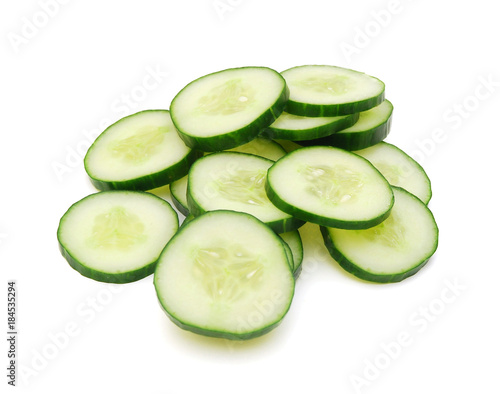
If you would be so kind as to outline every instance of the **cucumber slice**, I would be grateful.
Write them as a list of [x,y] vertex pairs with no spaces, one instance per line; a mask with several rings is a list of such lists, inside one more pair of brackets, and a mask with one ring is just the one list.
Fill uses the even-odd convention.
[[[258,137],[248,143],[229,150],[230,151],[246,153],[252,154],[266,158],[275,161],[285,155],[286,153],[282,146],[275,142],[266,138]],[[171,197],[174,204],[179,211],[186,216],[189,214],[189,209],[187,199],[187,189],[188,175],[174,182],[170,186]]]
[[172,201],[173,205],[177,208],[177,210],[185,216],[188,216],[190,212],[188,207],[187,198],[187,189],[188,177],[187,175],[175,181],[170,184],[170,194]]
[[351,126],[356,123],[359,117],[358,113],[348,115],[329,117],[308,117],[293,115],[284,111],[277,120],[261,133],[270,138],[290,140],[309,140],[324,137]]
[[353,231],[322,227],[321,231],[326,245],[331,255],[345,270],[362,279],[375,282],[387,283],[400,281],[418,272],[428,261],[437,249],[438,241],[438,228],[431,212],[422,201],[402,188],[394,187],[395,203],[390,215],[384,222],[370,229]]
[[376,78],[360,72],[344,68],[326,65],[305,65],[291,68],[282,72],[290,91],[289,99],[285,110],[292,114],[313,117],[326,117],[352,114],[367,110],[379,104],[384,100],[385,86],[383,82]]
[[84,159],[85,169],[93,185],[99,190],[147,190],[156,188],[167,184],[186,175],[191,164],[201,154],[188,148],[180,138],[171,120],[168,110],[146,110],[123,118],[112,125],[99,135],[87,152]]
[[294,280],[281,239],[268,227],[251,215],[232,211],[213,211],[199,216],[183,226],[167,245],[161,255],[154,276],[154,284],[160,304],[170,319],[181,328],[202,335],[232,339],[248,339],[262,335],[270,331],[280,323],[289,309],[294,293]]
[[391,185],[401,187],[418,197],[426,204],[430,201],[432,194],[430,180],[425,171],[418,163],[403,151],[394,145],[384,142],[380,142],[374,146],[353,152],[367,159],[381,172]]
[[190,83],[179,92],[174,98],[171,105],[172,119],[179,132],[181,137],[188,146],[205,151],[219,151],[229,149],[243,144],[257,137],[261,130],[271,124],[282,112],[288,98],[288,90],[284,78],[277,72],[267,67],[243,67],[224,70],[204,76]]
[[275,161],[284,156],[286,152],[282,146],[276,142],[267,138],[262,137],[258,137],[253,140],[245,144],[228,150],[229,151],[245,153],[251,154],[259,156]]
[[394,200],[391,188],[387,181],[369,161],[355,154],[338,148],[317,146],[298,149],[288,154],[276,162],[268,171],[266,187],[267,195],[274,205],[283,211],[299,219],[326,226],[348,229],[357,229],[368,228],[382,222],[389,214]]
[[294,230],[285,233],[279,234],[283,240],[289,247],[291,251],[293,264],[292,270],[294,274],[296,280],[300,274],[302,268],[303,254],[303,247],[301,238],[298,230]]
[[392,118],[393,106],[390,101],[386,100],[383,103],[369,110],[360,113],[358,121],[352,126],[330,135],[319,139],[306,141],[297,141],[298,144],[305,146],[314,146],[318,145],[333,146],[349,150],[360,150],[374,145],[382,141],[389,134]]
[[265,181],[268,168],[274,165],[273,161],[254,155],[235,152],[218,152],[206,156],[196,161],[189,172],[187,198],[190,212],[196,216],[208,211],[223,209],[245,212],[255,216],[269,226],[278,233],[290,231],[299,228],[305,222],[297,219],[275,207],[267,197],[265,189]]
[[302,146],[292,141],[278,139],[274,141],[278,143],[285,149],[285,150],[287,153],[301,148]]
[[166,201],[150,193],[135,191],[106,191],[89,195],[71,206],[61,218],[57,233],[60,250],[70,266],[84,276],[99,281],[113,283],[127,283],[141,279],[153,273],[158,257],[166,244],[178,229],[178,218],[176,213]]

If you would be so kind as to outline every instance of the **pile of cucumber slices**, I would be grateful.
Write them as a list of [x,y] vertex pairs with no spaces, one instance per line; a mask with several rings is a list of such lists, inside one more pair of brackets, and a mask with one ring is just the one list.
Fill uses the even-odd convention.
[[[298,229],[307,222],[319,225],[328,251],[342,268],[365,281],[386,283],[400,281],[416,273],[437,250],[438,227],[427,205],[431,197],[430,181],[422,167],[396,146],[383,141],[390,131],[393,106],[385,97],[385,85],[379,79],[357,71],[326,65],[304,65],[279,72],[266,67],[247,67],[228,69],[206,75],[186,85],[173,99],[169,110],[147,110],[122,118],[102,132],[88,150],[84,160],[85,169],[92,183],[99,191],[73,204],[61,218],[57,234],[61,252],[70,265],[84,276],[103,282],[129,283],[154,273],[154,284],[160,304],[170,319],[181,328],[200,334],[231,339],[248,339],[264,334],[278,325],[289,310],[302,265],[303,247]],[[173,207],[151,190],[169,184]],[[176,210],[185,216],[181,226]]]

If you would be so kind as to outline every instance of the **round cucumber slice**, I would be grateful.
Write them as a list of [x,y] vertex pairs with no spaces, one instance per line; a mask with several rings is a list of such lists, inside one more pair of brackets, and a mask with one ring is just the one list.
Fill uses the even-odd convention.
[[158,298],[163,309],[171,320],[181,328],[202,335],[232,339],[248,339],[262,335],[272,330],[282,321],[290,306],[294,292],[294,281],[282,240],[268,227],[251,215],[232,211],[212,211],[193,219],[183,226],[167,245],[161,255],[154,276],[154,283]]
[[425,171],[417,162],[396,146],[385,142],[380,142],[374,146],[353,152],[367,159],[378,169],[391,185],[401,187],[418,197],[426,204],[430,201],[432,194],[430,180]]
[[275,162],[255,155],[236,152],[219,152],[207,155],[195,162],[189,172],[187,198],[190,212],[196,216],[208,211],[223,209],[249,213],[265,223],[278,233],[286,232],[299,228],[304,222],[277,208],[267,197],[265,189],[265,182],[267,171]]
[[325,243],[332,257],[347,271],[364,280],[384,283],[400,281],[418,272],[428,261],[437,249],[438,241],[438,228],[431,211],[420,199],[400,187],[394,187],[395,203],[390,215],[387,219],[377,226],[364,230],[345,230],[322,227],[321,229]]
[[369,110],[360,113],[358,121],[351,126],[325,137],[314,140],[302,141],[297,141],[297,143],[303,146],[314,146],[321,145],[338,147],[347,150],[360,150],[374,145],[386,138],[390,131],[393,109],[393,104],[386,99],[383,103]]
[[173,121],[177,128],[180,136],[189,147],[205,151],[219,151],[233,148],[248,142],[257,137],[261,130],[271,124],[282,112],[288,98],[288,90],[284,78],[277,72],[267,67],[244,67],[224,70],[204,76],[188,84],[174,98],[170,108]]
[[299,219],[327,226],[348,229],[359,229],[371,227],[381,222],[388,217],[394,200],[392,191],[388,182],[369,161],[357,155],[338,148],[317,146],[298,149],[289,153],[274,164],[268,171],[266,187],[267,194],[272,203],[281,210]]
[[325,117],[352,114],[367,110],[379,104],[384,100],[385,86],[383,82],[376,78],[361,72],[339,67],[327,65],[305,65],[291,68],[282,72],[290,91],[289,99],[285,110],[289,113],[302,116],[317,117]]
[[168,110],[147,110],[123,118],[110,126],[99,135],[87,152],[84,161],[85,169],[93,185],[100,190],[150,190],[167,184],[186,175],[191,165],[201,154],[188,148],[180,138],[171,120]]
[[299,140],[309,140],[316,139],[330,135],[341,130],[349,127],[356,123],[359,117],[358,113],[348,115],[329,117],[308,117],[293,115],[284,111],[277,120],[261,133],[270,138],[301,141]]
[[[266,158],[273,161],[277,160],[286,154],[286,152],[282,146],[275,142],[266,138],[258,137],[248,143],[228,150],[231,151],[252,154]],[[189,209],[187,199],[187,191],[188,175],[171,183],[170,190],[172,201],[174,205],[180,212],[186,216],[189,214]]]
[[176,213],[166,201],[150,193],[135,191],[105,191],[89,195],[71,206],[60,220],[57,235],[61,253],[72,267],[82,275],[98,281],[113,283],[127,283],[141,279],[153,273],[156,262],[163,248],[178,229],[178,218]]

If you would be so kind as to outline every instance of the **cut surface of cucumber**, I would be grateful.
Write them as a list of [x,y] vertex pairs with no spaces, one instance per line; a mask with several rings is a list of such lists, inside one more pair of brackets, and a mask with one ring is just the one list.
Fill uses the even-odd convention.
[[[256,155],[275,161],[283,156],[287,153],[281,145],[269,139],[261,137],[258,137],[248,143],[228,150],[229,151],[245,153]],[[187,199],[187,189],[188,175],[174,182],[170,186],[171,197],[175,206],[180,212],[186,216],[189,214],[189,209]]]
[[299,228],[304,222],[277,208],[269,199],[266,194],[265,185],[267,170],[275,162],[255,155],[236,152],[217,152],[205,156],[194,163],[189,172],[187,196],[189,211],[196,216],[208,211],[223,209],[249,213],[265,223],[279,233],[290,231]]
[[263,157],[267,159],[275,161],[277,160],[286,154],[286,152],[282,146],[276,142],[270,139],[262,137],[258,137],[253,140],[243,145],[227,150],[228,151],[238,152],[251,154]]
[[392,190],[386,179],[375,168],[369,161],[357,155],[338,148],[317,146],[298,149],[288,154],[276,162],[268,171],[266,189],[269,199],[280,209],[299,219],[327,226],[348,229],[358,229],[371,227],[383,221],[389,214],[394,200]]
[[122,118],[102,132],[88,150],[84,159],[85,169],[95,187],[101,190],[125,189],[130,190],[147,190],[159,187],[167,184],[186,175],[191,164],[201,154],[188,148],[180,138],[171,120],[168,110],[147,110]]
[[281,239],[268,227],[251,215],[232,211],[213,211],[202,215],[185,224],[166,246],[160,257],[154,276],[154,284],[160,304],[170,319],[181,328],[203,335],[233,339],[248,339],[265,334],[277,326],[286,314],[290,306],[294,292],[294,280]]
[[285,81],[279,73],[269,68],[263,67],[244,67],[224,70],[204,76],[188,84],[174,98],[170,108],[173,121],[186,144],[193,148],[205,151],[219,151],[233,148],[248,142],[255,138],[263,128],[271,124],[282,112],[288,98],[288,90]]
[[384,222],[372,228],[364,230],[345,230],[322,227],[322,232],[327,248],[334,259],[347,271],[364,280],[386,283],[400,281],[418,272],[427,262],[437,249],[438,241],[438,228],[430,210],[420,199],[400,187],[394,187],[395,203],[390,215]]
[[61,218],[57,233],[61,253],[72,267],[84,276],[98,281],[114,283],[127,283],[141,279],[153,273],[156,262],[163,248],[178,229],[178,218],[176,213],[167,201],[147,192],[131,191],[106,191],[89,195],[71,206]]
[[291,68],[282,72],[290,91],[289,99],[286,106],[286,112],[300,116],[321,117],[351,114],[367,110],[381,103],[384,99],[385,86],[383,82],[376,78],[360,72],[344,68],[327,65],[305,65]]
[[385,142],[380,142],[374,146],[353,152],[367,159],[381,172],[391,185],[401,187],[418,197],[426,204],[430,201],[432,194],[430,180],[425,171],[417,162],[396,146]]
[[292,254],[293,264],[292,270],[295,278],[299,278],[298,277],[301,271],[303,258],[303,247],[301,238],[298,230],[295,230],[280,234],[279,234],[283,241],[288,245],[290,249]]
[[382,141],[389,134],[392,118],[393,106],[390,101],[386,100],[383,103],[369,110],[360,113],[358,121],[351,126],[325,137],[314,140],[302,141],[297,141],[299,145],[308,146],[322,145],[338,147],[347,150],[360,150],[374,145]]
[[309,140],[324,137],[351,126],[360,118],[358,113],[347,115],[331,117],[308,117],[293,115],[284,111],[277,120],[261,133],[270,138],[293,140]]

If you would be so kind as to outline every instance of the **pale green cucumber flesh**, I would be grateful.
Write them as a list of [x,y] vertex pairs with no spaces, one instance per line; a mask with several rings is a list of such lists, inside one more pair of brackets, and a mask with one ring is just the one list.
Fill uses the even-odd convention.
[[389,215],[394,200],[392,190],[386,179],[366,159],[347,151],[338,148],[317,146],[298,149],[288,154],[273,165],[268,171],[266,185],[266,191],[269,198],[278,208],[299,219],[326,226],[349,229],[369,228],[383,221]]
[[177,128],[181,137],[187,145],[193,148],[209,152],[227,150],[244,144],[257,137],[261,130],[271,124],[281,114],[288,99],[289,92],[285,82],[281,75],[272,69],[264,67],[243,67],[224,70],[204,76],[186,85],[174,98],[170,107],[173,121]]
[[178,229],[178,216],[168,202],[150,193],[134,191],[106,191],[89,195],[71,206],[61,218],[57,233],[58,240],[61,253],[72,267],[84,276],[99,281],[114,283],[127,283],[141,279],[153,272],[157,260],[163,248]]
[[347,271],[360,278],[368,281],[385,283],[401,281],[415,274],[426,264],[437,249],[438,241],[438,228],[431,211],[420,199],[400,187],[394,187],[395,203],[390,216],[382,223],[369,229],[352,231],[323,227],[322,232],[326,246],[333,258]]
[[99,135],[87,152],[84,161],[85,169],[95,187],[101,190],[148,190],[163,186],[186,175],[191,164],[200,156],[200,152],[194,151],[187,147],[180,138],[171,120],[169,111],[163,110],[148,110],[136,113],[123,118],[111,125]]
[[374,146],[354,152],[370,161],[382,174],[388,181],[391,185],[401,187],[418,197],[427,205],[430,200],[432,195],[431,184],[430,180],[425,171],[418,163],[399,148],[386,142],[380,142]]
[[213,211],[194,218],[182,227],[164,249],[155,270],[154,283],[158,298],[163,309],[171,320],[181,328],[203,335],[231,339],[248,339],[265,334],[277,326],[285,316],[290,306],[294,291],[294,280],[282,240],[268,227],[251,215],[232,211]]

